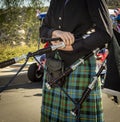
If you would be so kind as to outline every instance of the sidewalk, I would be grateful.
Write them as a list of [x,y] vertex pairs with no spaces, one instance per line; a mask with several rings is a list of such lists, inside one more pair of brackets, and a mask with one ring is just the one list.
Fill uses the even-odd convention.
[[[0,96],[0,122],[40,122],[40,118],[41,114],[40,114],[42,99],[42,89],[40,83],[29,83],[31,84],[18,85],[14,87],[3,92]],[[120,108],[116,105],[108,98],[106,94],[103,93],[103,98],[102,96],[103,101],[103,105],[104,113],[105,122],[120,122]]]
[[[9,82],[10,79],[11,81],[12,76],[13,78],[15,74],[16,74],[23,64],[17,63],[15,64],[14,64],[10,66],[3,68],[0,69],[0,87],[3,86],[8,82]],[[24,68],[23,67],[22,71],[20,71],[18,75],[13,81],[10,85],[14,85],[19,84],[28,83],[32,81],[29,81],[28,77],[27,79],[27,74],[28,68],[30,65],[31,64],[34,62],[28,62]]]

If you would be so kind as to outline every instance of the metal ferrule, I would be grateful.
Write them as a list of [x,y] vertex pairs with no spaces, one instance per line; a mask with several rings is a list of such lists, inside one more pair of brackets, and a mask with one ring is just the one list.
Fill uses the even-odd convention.
[[84,59],[80,58],[82,59],[79,59],[80,61],[74,65],[71,66],[71,69],[74,70],[81,64],[83,63],[84,65]]
[[89,88],[92,90],[94,87],[98,78],[97,77],[96,75],[94,78],[93,76],[93,81],[91,83],[88,87]]
[[47,81],[46,85],[47,89],[49,89],[50,91],[51,87],[50,85]]
[[72,111],[69,112],[74,116],[76,116],[76,113]]
[[88,31],[87,30],[86,34],[83,35],[82,38],[85,39],[91,35],[91,33],[94,33],[95,31],[95,29],[92,29]]
[[20,56],[22,57],[18,57],[14,58],[15,62],[17,62],[21,60],[26,58],[28,56],[24,55]]
[[84,39],[85,39],[90,36],[90,34],[86,34],[81,37]]
[[64,48],[65,47],[65,43],[63,42],[59,43],[61,44],[56,45],[52,45],[51,47],[52,51],[56,50],[58,48]]

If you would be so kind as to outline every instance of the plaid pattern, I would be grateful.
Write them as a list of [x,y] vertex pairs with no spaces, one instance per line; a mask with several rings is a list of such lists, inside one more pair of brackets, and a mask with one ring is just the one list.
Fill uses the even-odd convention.
[[[41,112],[41,121],[39,122],[78,122],[76,119],[70,112],[75,106],[71,100],[67,97],[66,96],[60,88],[56,88],[49,90],[48,90],[45,85],[45,81],[44,79],[43,90],[43,96]],[[85,61],[85,63],[77,67],[77,69],[70,74],[69,77],[66,77],[66,80],[64,85],[63,88],[74,100],[76,100],[80,99],[83,92],[88,85],[93,79],[92,79],[95,74],[95,61],[94,57],[91,57],[89,60]],[[87,99],[86,99],[82,105],[80,112],[80,118],[79,122],[103,122],[103,113],[101,101],[101,96],[100,85],[97,84],[97,86],[91,92]],[[45,80],[45,77],[44,78]]]

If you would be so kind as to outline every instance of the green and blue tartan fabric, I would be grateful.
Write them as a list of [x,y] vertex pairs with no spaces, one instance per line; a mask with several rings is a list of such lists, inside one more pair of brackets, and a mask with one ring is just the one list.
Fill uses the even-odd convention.
[[[43,95],[41,111],[41,121],[39,122],[78,122],[76,119],[70,112],[75,106],[71,100],[66,96],[60,88],[54,88],[50,90],[47,89],[45,85],[45,79],[46,73],[44,76],[43,91]],[[93,79],[93,77],[96,73],[95,74],[96,66],[96,62],[94,57],[92,57],[88,59],[90,60],[86,60],[85,63],[77,67],[77,69],[70,74],[68,78],[67,76],[63,88],[74,100],[79,100],[81,97],[83,92],[87,87],[89,84]],[[96,87],[91,92],[87,99],[84,101],[80,110],[80,122],[103,122],[103,110],[101,100],[101,94],[100,83],[99,81],[97,85],[96,83]]]

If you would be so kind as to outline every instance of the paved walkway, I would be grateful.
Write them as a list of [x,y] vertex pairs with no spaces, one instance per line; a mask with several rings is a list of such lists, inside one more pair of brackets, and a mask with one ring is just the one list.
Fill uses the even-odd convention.
[[[30,83],[22,85],[17,85],[13,87],[9,87],[9,90],[4,91],[1,95],[0,93],[0,122],[40,122],[40,113],[42,98],[42,91],[41,84],[39,83]],[[105,118],[105,122],[120,122],[120,108],[116,105],[108,98],[106,94],[103,93],[103,102]]]
[[[7,83],[8,83],[11,78],[14,77],[15,73],[16,74],[23,64],[17,63],[15,64],[4,68],[0,68],[0,87],[3,86]],[[18,75],[13,81],[10,85],[13,85],[26,83],[30,82],[27,76],[28,67],[29,67],[32,62],[28,63],[27,63],[25,67],[20,71]]]

